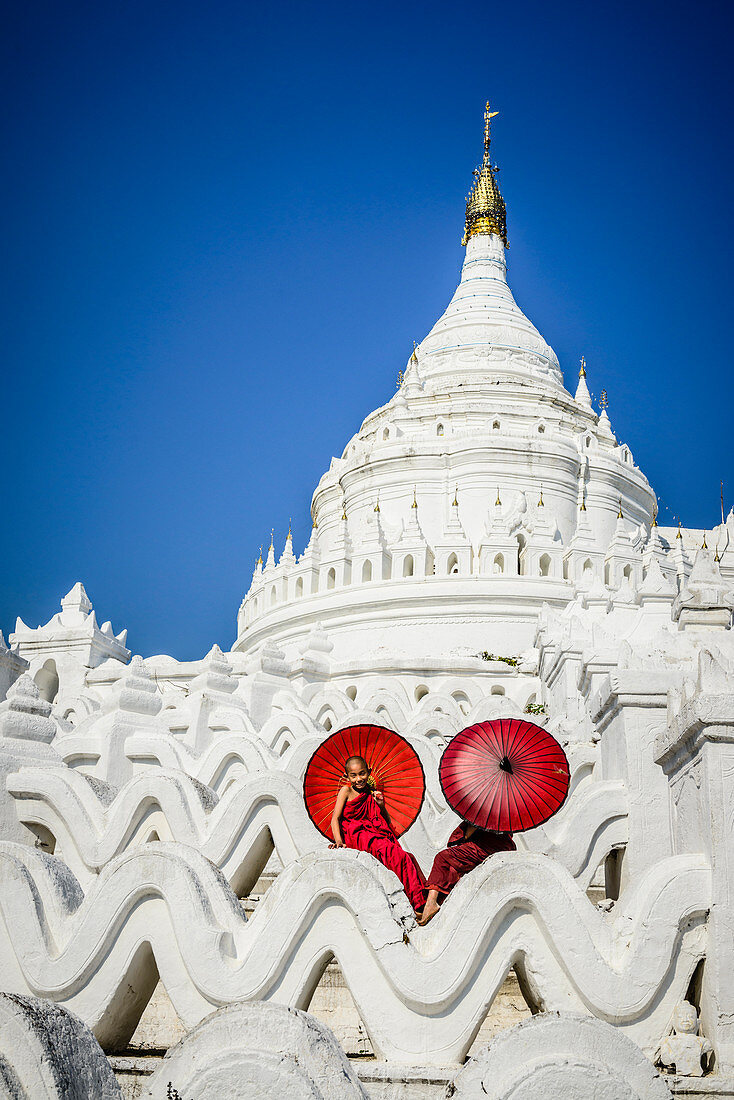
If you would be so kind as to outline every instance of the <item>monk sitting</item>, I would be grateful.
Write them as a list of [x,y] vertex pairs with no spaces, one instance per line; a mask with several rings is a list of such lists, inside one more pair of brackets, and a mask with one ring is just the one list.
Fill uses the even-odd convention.
[[438,853],[434,860],[428,880],[428,893],[425,906],[418,922],[424,926],[438,913],[441,903],[463,875],[474,869],[490,856],[498,852],[516,850],[511,833],[501,833],[481,829],[464,820],[450,836],[447,848]]
[[426,880],[415,858],[401,847],[394,832],[382,792],[372,789],[369,766],[361,756],[352,756],[345,763],[345,784],[339,789],[331,821],[331,827],[335,842],[331,847],[349,847],[370,853],[400,879],[411,904],[416,911],[422,907],[426,897]]

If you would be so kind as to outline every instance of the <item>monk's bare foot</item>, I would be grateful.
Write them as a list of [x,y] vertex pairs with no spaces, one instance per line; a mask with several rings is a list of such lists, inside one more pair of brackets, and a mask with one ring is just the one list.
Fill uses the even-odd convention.
[[431,899],[428,899],[417,922],[421,926],[427,924],[440,910],[439,904]]

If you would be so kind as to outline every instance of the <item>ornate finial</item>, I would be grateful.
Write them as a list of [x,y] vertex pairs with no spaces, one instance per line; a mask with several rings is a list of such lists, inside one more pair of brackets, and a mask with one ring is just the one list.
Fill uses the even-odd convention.
[[601,410],[606,410],[608,406],[608,400],[607,393],[605,389],[601,390],[600,403],[599,401]]
[[497,506],[501,506],[500,491],[498,486],[497,488],[497,497],[495,503],[495,507]]
[[404,381],[404,373],[402,370],[398,372],[396,383],[396,388],[399,389],[402,385]]
[[318,528],[317,517],[316,511],[314,511],[312,519],[312,526],[313,530]]
[[579,510],[584,512],[588,509],[586,509],[585,501],[582,497],[582,499]]
[[373,510],[376,513],[380,513],[379,497],[379,493],[378,492],[376,503]]
[[413,362],[417,363],[417,357],[416,350],[417,346],[415,341],[413,341],[413,351],[411,357],[411,362]]
[[653,506],[652,527],[655,528],[658,526],[657,518],[658,512],[657,506]]
[[346,502],[347,501],[343,500],[343,505],[342,520],[345,521],[347,520],[346,506]]
[[413,509],[417,509],[418,505],[417,504],[416,492],[416,488],[414,485],[414,492],[413,501],[411,505],[412,510]]
[[709,550],[706,542],[706,534],[704,530],[703,535],[703,540],[701,549],[705,550]]
[[285,541],[292,541],[292,520],[293,519],[289,518],[289,526],[287,536],[287,540]]
[[507,248],[506,223],[506,208],[493,174],[498,169],[491,166],[490,155],[490,122],[499,112],[491,112],[488,102],[485,111],[484,152],[481,168],[474,170],[475,181],[467,199],[466,210],[465,231],[462,243],[466,245],[471,237],[477,234],[497,234],[501,239]]
[[682,539],[681,525],[681,521],[679,519],[678,524],[678,531],[676,535],[676,539]]
[[541,484],[539,501],[538,502],[538,506],[540,507],[544,507],[542,484]]
[[617,516],[617,519],[622,519],[623,515],[621,497],[620,497],[618,502],[619,504],[619,508]]
[[455,493],[454,498],[452,502],[452,507],[458,507],[458,484],[456,484],[455,487]]
[[257,564],[261,565],[263,564],[262,553],[262,547],[261,545],[259,552],[259,556]]
[[273,549],[274,547],[274,529],[271,529],[271,540],[270,544],[269,549]]
[[718,563],[722,560],[721,559],[719,555],[718,544],[717,545],[715,551],[714,561]]
[[579,377],[584,379],[586,376],[586,365],[585,358],[583,354],[580,360],[580,364]]

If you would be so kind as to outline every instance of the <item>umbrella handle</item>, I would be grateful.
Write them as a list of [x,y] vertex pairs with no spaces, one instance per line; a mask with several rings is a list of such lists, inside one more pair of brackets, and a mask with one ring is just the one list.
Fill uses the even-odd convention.
[[513,773],[512,765],[507,755],[505,755],[501,760],[499,765],[500,769],[511,774]]

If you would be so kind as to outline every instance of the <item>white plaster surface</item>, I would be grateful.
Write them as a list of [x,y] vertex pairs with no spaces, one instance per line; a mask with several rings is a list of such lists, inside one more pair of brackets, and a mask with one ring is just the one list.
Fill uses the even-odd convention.
[[639,1100],[672,1100],[671,1093],[665,1081],[635,1044],[607,1023],[572,1014],[547,1013],[522,1023],[496,1037],[485,1052],[476,1056],[460,1071],[448,1093],[457,1100],[484,1100],[488,1096],[495,1100],[548,1100],[562,1097],[566,1100]]
[[51,1001],[0,992],[0,1097],[8,1100],[119,1100],[121,1093],[109,1063],[88,1027],[75,1015]]
[[274,1100],[367,1100],[367,1095],[331,1032],[308,1013],[271,1004],[233,1004],[214,1013],[170,1050],[152,1078],[145,1097],[151,1100],[166,1100],[169,1081],[182,1097],[195,1096],[197,1100],[239,1100],[244,1096]]

